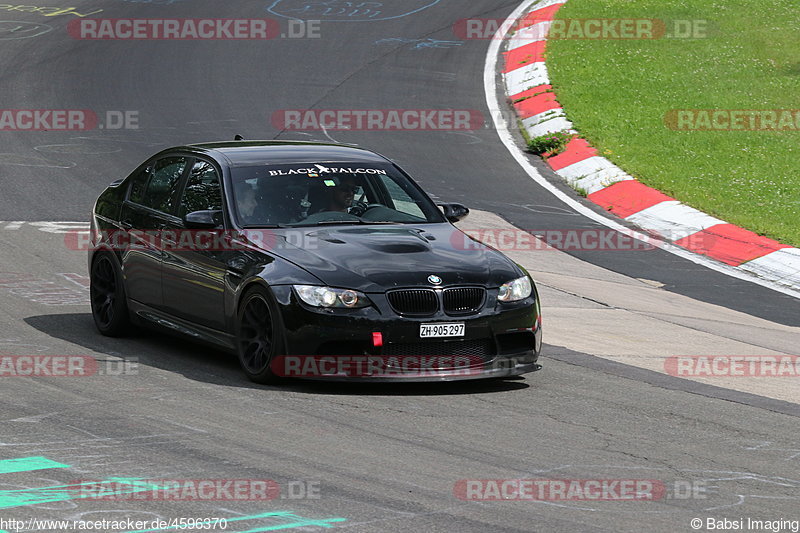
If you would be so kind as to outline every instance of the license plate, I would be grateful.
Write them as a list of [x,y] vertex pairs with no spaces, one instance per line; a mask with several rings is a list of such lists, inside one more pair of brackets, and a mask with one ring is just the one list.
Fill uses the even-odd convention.
[[456,337],[463,337],[465,334],[465,323],[439,323],[435,324],[420,324],[420,338],[433,338]]

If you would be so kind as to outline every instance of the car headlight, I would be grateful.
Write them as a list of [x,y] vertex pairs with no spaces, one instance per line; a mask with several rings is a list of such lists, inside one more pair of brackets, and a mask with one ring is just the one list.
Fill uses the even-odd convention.
[[318,286],[294,285],[294,289],[301,300],[305,303],[314,307],[335,308],[351,308],[349,309],[361,308],[369,306],[370,302],[366,295],[359,291]]
[[532,284],[530,279],[527,275],[504,284],[499,289],[498,300],[502,302],[512,302],[522,300],[529,297],[532,292]]

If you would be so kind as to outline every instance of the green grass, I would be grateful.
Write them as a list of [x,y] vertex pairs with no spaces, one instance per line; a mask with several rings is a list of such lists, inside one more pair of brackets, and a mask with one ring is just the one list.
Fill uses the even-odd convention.
[[578,131],[607,157],[639,180],[707,213],[788,244],[800,246],[800,132],[694,131],[673,131],[665,126],[665,114],[672,109],[800,109],[800,11],[796,0],[773,0],[765,3],[752,0],[572,0],[558,12],[557,18],[640,18],[669,20],[708,19],[710,30],[707,38],[640,40],[550,40],[547,51],[548,68],[559,100]]

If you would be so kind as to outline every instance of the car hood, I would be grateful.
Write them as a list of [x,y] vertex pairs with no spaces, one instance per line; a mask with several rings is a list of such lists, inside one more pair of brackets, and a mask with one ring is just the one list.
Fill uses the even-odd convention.
[[262,250],[291,262],[308,271],[329,286],[354,289],[366,292],[380,292],[397,287],[434,286],[427,278],[433,275],[442,279],[441,286],[464,285],[479,285],[489,288],[496,287],[521,276],[522,272],[516,264],[501,253],[476,241],[451,225],[445,223],[420,225],[362,226],[297,228],[274,230],[274,237],[270,243],[261,245]]

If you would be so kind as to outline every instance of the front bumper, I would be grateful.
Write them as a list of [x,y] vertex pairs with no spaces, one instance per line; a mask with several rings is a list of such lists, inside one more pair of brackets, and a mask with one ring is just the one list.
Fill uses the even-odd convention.
[[[344,358],[358,356],[380,356],[388,362],[383,372],[355,377],[345,372],[327,372],[323,375],[293,376],[316,380],[390,382],[426,382],[471,380],[517,376],[541,369],[537,362],[541,351],[542,333],[539,307],[535,296],[513,304],[501,304],[495,301],[489,301],[479,313],[465,317],[449,316],[441,312],[433,316],[422,318],[401,317],[392,310],[383,294],[369,294],[374,306],[357,310],[311,308],[298,300],[290,286],[272,287],[279,305],[285,332],[285,356]],[[420,324],[464,322],[465,326],[464,336],[457,339],[420,339]],[[433,369],[404,371],[403,364],[410,358],[418,360],[432,358],[455,358],[457,363],[449,367],[445,364]],[[375,343],[375,333],[380,334],[381,342]]]
[[[453,371],[444,370],[433,373],[403,375],[398,373],[392,373],[360,377],[356,377],[346,374],[331,374],[323,376],[304,376],[297,379],[316,381],[330,381],[354,383],[358,382],[383,383],[399,383],[403,382],[412,383],[450,382],[500,378],[517,376],[540,370],[542,366],[535,363],[529,363],[523,364],[519,363],[505,366],[487,367],[480,369],[471,369],[468,374],[461,370]],[[505,357],[498,361],[510,361],[513,359]]]

